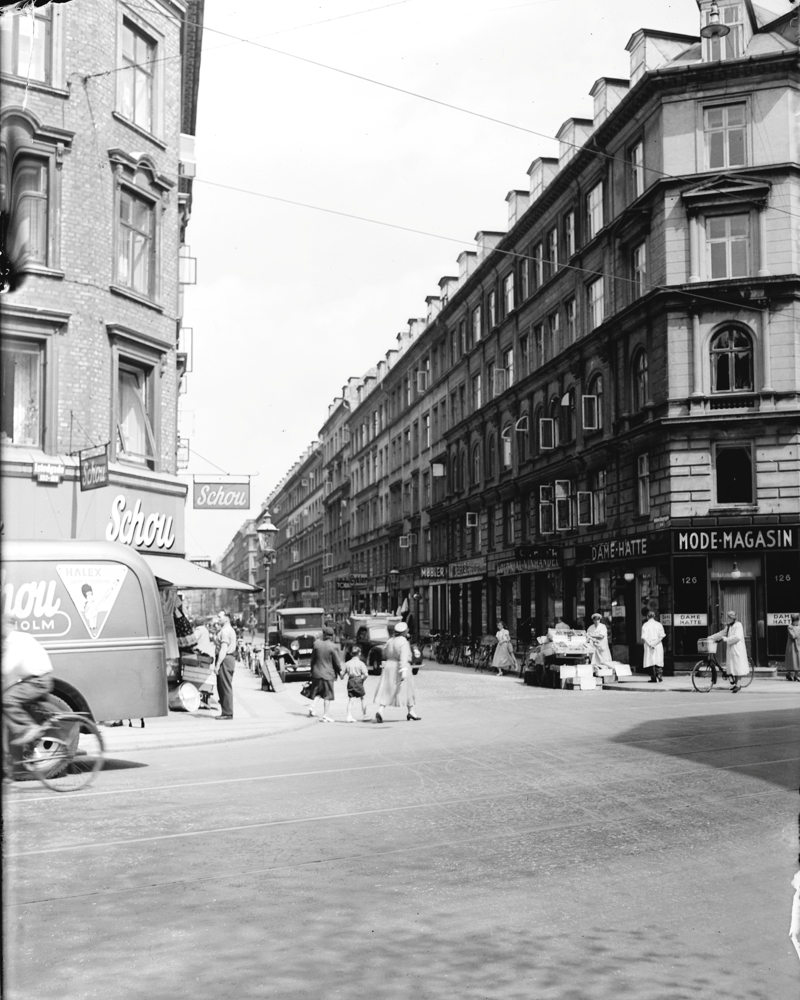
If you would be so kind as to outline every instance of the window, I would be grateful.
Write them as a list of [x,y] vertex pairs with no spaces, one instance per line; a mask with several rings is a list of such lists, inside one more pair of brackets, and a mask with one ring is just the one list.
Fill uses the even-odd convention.
[[425,414],[422,419],[422,443],[423,449],[429,448],[431,444],[431,422],[429,414]]
[[6,338],[4,334],[2,345],[2,422],[0,428],[0,439],[4,443],[38,448],[42,446],[43,373],[42,348],[35,342]]
[[494,479],[496,472],[496,441],[494,432],[490,431],[487,438],[487,449],[486,472],[487,479]]
[[601,182],[591,189],[587,197],[587,236],[588,240],[593,239],[603,227],[603,183]]
[[746,165],[746,109],[744,103],[736,104],[711,107],[704,110],[704,125],[706,160],[706,169],[718,169]]
[[490,551],[495,548],[495,512],[493,507],[489,507],[487,510],[487,546]]
[[137,196],[127,189],[122,189],[120,192],[119,213],[118,253],[116,281],[121,285],[147,297],[153,297],[154,291],[155,256],[155,212],[153,203]]
[[649,391],[648,357],[645,350],[641,349],[635,355],[632,367],[632,403],[634,412],[640,412],[648,401]]
[[577,313],[576,300],[572,298],[565,303],[566,337],[567,344],[575,343],[577,336]]
[[496,292],[493,290],[489,292],[487,299],[488,323],[489,331],[495,328],[497,324],[497,305]]
[[477,306],[472,313],[472,342],[474,346],[481,338],[481,326],[482,322],[481,311],[481,306]]
[[548,319],[548,356],[551,358],[555,357],[560,351],[560,314],[557,312],[550,315]]
[[472,400],[473,410],[478,410],[482,405],[481,374],[477,374],[472,379]]
[[510,469],[512,466],[512,427],[508,423],[503,429],[501,435],[501,443],[502,449],[501,456],[503,469]]
[[480,482],[480,474],[481,470],[480,455],[480,444],[476,443],[473,447],[472,452],[472,484],[477,486]]
[[505,370],[505,387],[508,388],[512,386],[515,380],[514,359],[514,352],[512,348],[505,351],[502,356],[503,360],[503,367]]
[[749,445],[740,446],[717,446],[715,457],[716,486],[717,502],[721,504],[750,504],[754,503],[752,450]]
[[557,228],[553,228],[549,233],[547,242],[548,252],[548,264],[547,266],[548,276],[554,275],[558,269],[558,232]]
[[534,328],[533,334],[534,338],[535,364],[536,368],[541,367],[544,362],[544,328],[543,324],[537,324]]
[[521,463],[527,459],[528,451],[529,415],[526,413],[515,422],[518,462]]
[[530,263],[527,259],[523,259],[520,263],[519,267],[521,298],[522,301],[526,300],[530,294]]
[[543,248],[540,242],[533,247],[534,269],[534,284],[537,289],[544,283],[544,271]]
[[119,111],[122,116],[149,132],[154,132],[154,66],[156,50],[156,43],[137,26],[127,19],[122,20],[121,57],[119,79]]
[[539,487],[539,530],[541,534],[549,534],[553,533],[555,529],[554,506],[554,490],[552,485],[543,485]]
[[[706,58],[709,62],[739,58],[742,54],[743,48],[743,5],[739,3],[720,5],[720,22],[730,28],[729,32],[726,36],[709,38],[703,41],[706,48]],[[709,23],[710,10],[706,15],[706,23]]]
[[630,187],[631,199],[634,200],[641,196],[644,192],[644,148],[642,142],[638,142],[631,147],[629,155],[630,181]]
[[514,291],[514,273],[510,272],[505,278],[503,284],[504,306],[504,315],[507,316],[512,312],[515,306]]
[[589,327],[590,331],[595,329],[603,323],[604,319],[604,280],[602,277],[589,284],[587,291],[588,305]]
[[495,375],[496,367],[494,362],[489,362],[486,367],[487,381],[487,400],[492,399],[496,393],[496,384]]
[[711,342],[711,392],[725,392],[752,391],[754,387],[753,368],[753,352],[751,338],[743,331],[735,328],[726,328],[715,335]]
[[451,367],[455,365],[458,359],[457,342],[457,335],[455,330],[452,330],[450,334],[450,359]]
[[749,214],[737,214],[728,216],[713,216],[706,219],[708,270],[711,279],[745,277],[749,272]]
[[576,408],[575,391],[571,387],[564,395],[561,400],[561,440],[565,443],[574,441],[575,437],[575,412]]
[[513,500],[504,501],[502,509],[503,529],[503,541],[504,547],[513,547],[515,539],[515,508]]
[[564,225],[565,233],[565,250],[567,259],[571,258],[576,252],[576,237],[575,212],[569,212],[565,217]]
[[601,430],[603,425],[603,376],[597,373],[589,381],[589,392],[583,396],[583,431]]
[[471,345],[468,343],[466,322],[462,320],[458,325],[460,353],[463,355],[468,351]]
[[424,472],[422,478],[422,489],[423,507],[427,509],[430,505],[431,501],[431,478],[429,472]]
[[154,468],[157,452],[154,428],[154,372],[121,360],[118,367],[116,438],[117,454],[120,460],[148,466]]
[[648,453],[637,456],[637,485],[638,513],[641,515],[647,515],[650,511],[650,482],[649,459]]
[[52,83],[52,46],[51,33],[52,29],[51,8],[47,7],[37,8],[32,7],[14,16],[7,11],[0,22],[0,63],[4,73],[48,84]]
[[520,371],[522,379],[530,373],[530,338],[528,334],[523,334],[519,340]]
[[642,242],[633,249],[631,255],[631,275],[633,283],[632,286],[635,298],[646,294],[647,288],[646,243]]
[[48,264],[48,161],[33,157],[20,155],[14,163],[11,185],[10,225],[12,234],[9,242],[15,249],[18,261],[22,264],[33,263],[43,265]]
[[606,506],[607,474],[605,470],[597,470],[592,476],[590,480],[593,497],[593,524],[604,524],[607,518]]
[[552,418],[543,416],[540,408],[537,412],[540,414],[537,420],[538,436],[538,443],[539,451],[553,450],[556,446],[556,439],[554,422]]
[[412,454],[414,458],[419,455],[419,422],[415,421],[412,426]]
[[556,530],[569,530],[572,526],[572,483],[568,480],[556,480],[554,486]]
[[410,461],[411,455],[411,432],[410,428],[406,428],[403,433],[403,459],[404,463]]

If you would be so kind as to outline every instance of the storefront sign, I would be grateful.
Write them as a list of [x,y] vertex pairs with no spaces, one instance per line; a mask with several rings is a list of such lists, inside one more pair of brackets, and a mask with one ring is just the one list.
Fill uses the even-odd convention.
[[679,627],[707,626],[707,614],[674,613],[674,626]]
[[480,558],[469,559],[458,562],[450,563],[448,568],[449,578],[452,580],[458,580],[466,577],[481,576],[485,574],[487,570],[487,559],[484,557]]
[[203,482],[195,480],[193,484],[193,509],[221,510],[250,509],[250,482]]
[[561,548],[554,546],[550,547],[542,546],[537,546],[524,545],[515,547],[514,554],[516,560],[526,560],[541,561],[548,560],[559,561],[561,557]]
[[109,484],[108,448],[105,444],[102,448],[90,449],[80,452],[80,489],[84,491],[102,488]]
[[695,552],[699,551],[726,552],[783,549],[793,549],[798,547],[798,536],[796,528],[777,528],[773,529],[759,529],[727,530],[717,529],[698,531],[673,531],[673,544],[676,552]]
[[354,573],[347,576],[339,578],[335,581],[336,590],[347,590],[359,586],[365,586],[368,581],[367,574],[358,574]]
[[792,614],[788,612],[786,613],[767,613],[767,626],[787,626],[791,624]]
[[33,466],[33,476],[36,481],[42,483],[60,483],[64,476],[65,472],[65,466],[63,463],[47,462],[43,463],[35,462]]
[[113,501],[110,522],[107,527],[105,535],[107,541],[117,541],[138,548],[153,548],[161,550],[168,550],[174,548],[173,517],[156,513],[145,516],[142,509],[142,500],[137,500],[132,511],[126,508],[126,497],[120,493]]
[[668,544],[669,540],[665,531],[649,535],[635,536],[604,541],[589,545],[579,545],[576,549],[576,558],[579,563],[590,562],[613,562],[619,560],[653,555],[657,553],[664,553],[669,551]]
[[548,558],[526,558],[503,561],[496,566],[495,570],[496,576],[514,575],[552,569],[558,569],[560,565],[559,558],[550,557]]
[[671,627],[673,623],[672,619],[673,617],[671,613],[660,614],[660,621],[663,627]]
[[443,565],[425,565],[420,567],[419,572],[420,578],[424,580],[445,580],[447,577],[447,566]]
[[211,562],[211,558],[199,558],[197,559],[192,559],[190,560],[193,564],[205,569],[212,570]]
[[612,618],[626,618],[626,607],[618,605],[614,605],[611,610]]

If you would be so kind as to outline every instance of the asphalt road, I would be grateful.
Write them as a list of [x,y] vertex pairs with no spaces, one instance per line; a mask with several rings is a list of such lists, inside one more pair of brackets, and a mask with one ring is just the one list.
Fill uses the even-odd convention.
[[288,699],[297,727],[281,734],[167,749],[140,750],[118,757],[87,793],[57,796],[37,786],[15,787],[5,800],[5,975],[8,1000],[300,998],[305,997],[530,1000],[795,1000],[800,994],[800,964],[788,938],[792,876],[797,868],[800,765],[800,701],[794,685],[738,694],[567,692],[528,688],[509,678],[426,666],[417,680],[422,722],[408,722],[396,708],[385,725],[304,722],[301,699]]

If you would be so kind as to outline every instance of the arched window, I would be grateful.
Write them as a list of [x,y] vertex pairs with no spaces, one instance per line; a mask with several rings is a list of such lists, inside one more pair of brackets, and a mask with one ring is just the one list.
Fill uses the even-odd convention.
[[649,397],[648,357],[645,350],[640,349],[634,357],[632,367],[632,397],[633,411],[638,412],[643,409]]
[[603,426],[604,396],[603,397],[604,390],[603,377],[601,373],[596,373],[590,380],[589,385],[588,396],[595,396],[594,409],[594,429],[600,430]]
[[518,462],[521,463],[526,460],[528,453],[528,437],[530,430],[529,417],[526,413],[516,421],[515,425]]
[[486,467],[486,475],[487,479],[493,479],[496,473],[496,440],[494,431],[490,431],[487,437],[486,448],[487,448]]
[[510,469],[512,466],[512,428],[511,424],[506,424],[503,429],[501,434],[502,460],[502,469]]
[[480,444],[476,443],[473,447],[472,452],[472,484],[477,486],[480,482],[481,465],[480,456]]
[[753,366],[753,348],[751,339],[744,331],[733,327],[727,327],[713,336],[711,343],[711,392],[735,392],[752,391],[754,387]]
[[574,388],[570,388],[564,395],[561,400],[561,439],[564,443],[571,442],[575,439],[575,393]]
[[557,396],[553,396],[550,402],[549,411],[548,415],[552,421],[553,447],[557,447],[561,442],[561,437],[560,433],[561,429],[561,397]]

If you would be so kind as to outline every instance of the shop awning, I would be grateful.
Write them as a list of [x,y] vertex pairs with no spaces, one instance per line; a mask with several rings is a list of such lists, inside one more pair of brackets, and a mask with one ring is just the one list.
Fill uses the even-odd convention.
[[182,589],[221,589],[257,592],[263,589],[203,568],[183,558],[140,553],[150,566],[155,576],[161,581]]

